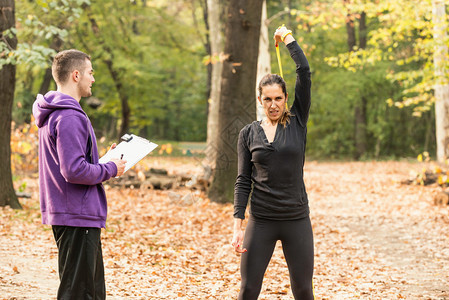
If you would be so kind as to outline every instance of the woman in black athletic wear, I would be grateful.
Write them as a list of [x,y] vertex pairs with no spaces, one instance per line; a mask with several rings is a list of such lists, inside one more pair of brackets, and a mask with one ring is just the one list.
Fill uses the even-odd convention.
[[[309,217],[308,199],[303,180],[303,171],[306,141],[306,127],[310,105],[311,75],[309,65],[304,53],[287,28],[281,27],[276,30],[274,37],[276,44],[284,42],[296,66],[297,77],[293,104],[290,112],[286,106],[288,96],[284,80],[279,75],[269,74],[262,78],[259,84],[259,102],[263,105],[266,116],[263,121],[256,121],[245,126],[240,132],[238,142],[238,174],[235,186],[234,211],[234,235],[232,244],[236,252],[242,253],[241,262],[241,272],[242,280],[239,298],[243,300],[257,299],[260,292],[265,271],[271,258],[276,242],[280,239],[289,270],[292,290],[295,299],[307,300],[314,299],[312,278],[314,265],[313,233]],[[245,231],[241,228],[250,194],[250,217]]]

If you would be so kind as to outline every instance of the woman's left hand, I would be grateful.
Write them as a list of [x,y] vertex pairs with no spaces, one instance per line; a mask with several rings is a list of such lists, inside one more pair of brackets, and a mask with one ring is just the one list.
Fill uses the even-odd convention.
[[274,34],[275,45],[277,46],[280,42],[284,42],[283,38],[283,36],[285,40],[286,33],[287,34],[292,32],[285,27],[286,26],[282,26],[278,27]]

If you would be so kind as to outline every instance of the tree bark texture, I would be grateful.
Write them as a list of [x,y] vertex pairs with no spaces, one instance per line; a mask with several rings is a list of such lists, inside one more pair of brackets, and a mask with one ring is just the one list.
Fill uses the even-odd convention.
[[[8,205],[19,210],[21,206],[15,193],[12,180],[11,161],[11,146],[10,148],[11,138],[12,108],[14,97],[16,65],[9,64],[3,66],[0,72],[0,103],[1,107],[0,112],[0,157],[3,159],[0,159],[0,206],[4,206]],[[16,36],[3,36],[4,31],[16,26],[15,25],[15,4],[14,0],[0,0],[0,7],[1,11],[0,22],[0,34],[1,42],[6,43],[11,50],[16,49],[17,44],[17,40]]]
[[209,196],[212,201],[223,203],[233,201],[234,186],[237,173],[237,152],[236,148],[239,132],[243,126],[253,121],[256,116],[255,107],[255,92],[254,87],[256,83],[257,63],[259,48],[260,26],[262,10],[262,0],[230,0],[229,4],[226,24],[225,45],[225,58],[223,64],[219,110],[219,123],[218,151],[212,183],[209,192]]
[[447,39],[447,27],[444,1],[438,0],[432,0],[433,8],[434,38],[435,44],[434,60],[435,76],[437,79],[437,83],[435,86],[435,111],[437,154],[437,159],[439,162],[443,162],[449,158],[449,86],[447,82],[447,72],[445,67],[448,53],[448,48],[444,41]]
[[258,91],[258,84],[264,75],[271,73],[271,62],[269,48],[269,39],[267,19],[267,11],[266,0],[264,0],[262,10],[261,25],[259,45],[259,51],[257,71],[256,88],[256,110],[257,120],[261,120],[264,116],[264,110],[262,105],[257,101]]
[[207,0],[208,16],[211,64],[208,65],[211,67],[211,84],[208,104],[207,136],[207,143],[205,164],[214,170],[218,149],[217,141],[219,136],[218,125],[218,117],[221,82],[222,62],[218,59],[223,52],[224,48],[223,36],[224,32],[223,24],[221,17],[224,7],[223,0]]

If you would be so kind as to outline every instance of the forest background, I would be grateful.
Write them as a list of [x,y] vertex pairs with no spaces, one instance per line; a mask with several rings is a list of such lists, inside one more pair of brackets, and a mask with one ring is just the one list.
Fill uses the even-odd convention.
[[[238,291],[238,259],[230,248],[232,204],[221,205],[213,202],[231,202],[235,168],[235,145],[238,129],[256,118],[256,81],[249,71],[259,65],[258,77],[265,72],[280,73],[272,37],[276,28],[283,24],[290,28],[307,56],[312,69],[312,105],[309,118],[305,173],[316,239],[316,270],[314,278],[321,299],[344,299],[369,297],[373,299],[444,299],[448,296],[447,229],[449,222],[447,210],[449,174],[444,160],[435,168],[428,163],[438,156],[438,117],[448,121],[449,95],[447,80],[447,0],[372,0],[309,1],[299,0],[262,1],[254,0],[107,0],[0,0],[1,13],[0,72],[0,141],[0,156],[8,159],[0,160],[0,206],[21,207],[10,195],[21,194],[22,210],[0,209],[0,238],[4,238],[0,267],[0,295],[47,299],[57,288],[56,251],[53,239],[41,222],[38,194],[38,136],[30,110],[36,94],[55,89],[50,70],[51,59],[60,49],[77,48],[91,55],[95,71],[92,97],[80,101],[93,123],[102,154],[126,132],[141,135],[159,144],[158,148],[132,171],[148,177],[134,185],[114,179],[105,183],[110,210],[107,229],[104,233],[109,297],[149,296],[188,299],[201,298],[233,299]],[[279,248],[274,256],[263,293],[266,299],[291,299],[287,271]],[[168,177],[184,178],[183,184],[162,191],[145,184],[153,168],[168,171]],[[282,44],[280,55],[289,94],[294,95],[295,67]],[[443,155],[448,158],[449,124],[444,129]],[[403,184],[410,168],[421,170],[413,173],[413,185]],[[433,200],[441,191],[446,201],[439,207]],[[437,174],[429,189],[430,172]],[[210,183],[213,194],[204,188]],[[232,14],[238,22],[228,22]],[[12,173],[15,192],[10,186]],[[215,72],[221,64],[224,72]],[[211,142],[214,135],[222,140]]]
[[[91,54],[94,64],[96,81],[93,86],[93,98],[81,102],[91,119],[98,137],[109,142],[120,137],[123,122],[127,123],[128,131],[147,137],[160,143],[190,141],[205,142],[207,138],[207,121],[211,82],[209,69],[216,58],[210,49],[207,0],[158,1],[91,1],[87,0],[67,1],[16,1],[16,31],[19,43],[11,59],[17,62],[16,86],[13,110],[13,120],[16,126],[31,122],[31,107],[36,95],[55,88],[49,70],[52,55],[61,49],[76,48]],[[306,1],[285,0],[267,2],[269,45],[272,72],[279,73],[271,35],[281,23],[292,29],[309,60],[313,74],[312,96],[313,101],[308,129],[307,157],[334,159],[346,158],[357,159],[413,157],[425,151],[435,154],[435,118],[432,75],[432,9],[430,1],[374,1]],[[281,48],[281,57],[289,94],[293,95],[295,69],[286,50]],[[128,112],[129,120],[124,120],[124,109]]]

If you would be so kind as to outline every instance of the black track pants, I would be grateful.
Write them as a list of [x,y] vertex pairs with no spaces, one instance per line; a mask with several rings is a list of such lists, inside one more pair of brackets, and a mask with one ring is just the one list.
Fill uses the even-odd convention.
[[60,283],[58,291],[57,299],[70,300],[68,299],[85,300],[102,300],[106,298],[103,261],[100,236],[102,232],[100,228],[69,227],[67,226],[52,226],[53,232],[58,249],[58,259]]
[[258,219],[251,216],[246,229],[243,246],[248,251],[243,253],[241,259],[241,272],[242,280],[240,293],[238,299],[241,300],[248,300],[257,299],[261,289],[263,277],[274,250],[277,240],[281,241],[284,254],[288,266],[292,290],[295,299],[306,300],[314,300],[312,280],[314,264],[314,255],[313,234],[311,224],[309,217],[297,220],[281,221]]

